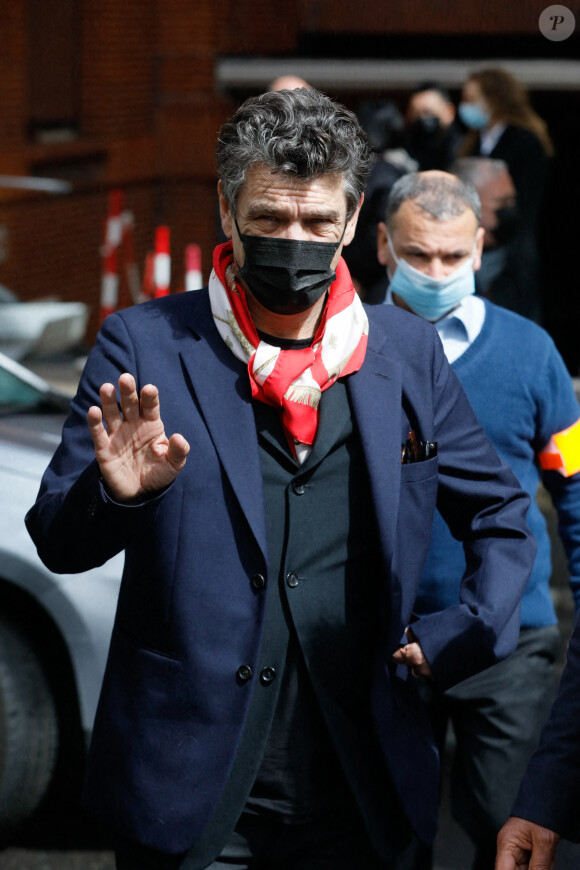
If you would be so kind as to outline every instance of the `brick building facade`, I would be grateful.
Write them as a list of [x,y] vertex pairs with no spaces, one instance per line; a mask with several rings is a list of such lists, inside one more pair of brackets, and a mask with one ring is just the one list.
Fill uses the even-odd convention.
[[[484,13],[462,0],[408,0],[401,4],[386,0],[354,4],[340,0],[287,0],[283,5],[257,0],[14,0],[3,9],[3,47],[0,60],[0,175],[48,176],[72,181],[72,192],[60,197],[0,187],[0,281],[26,299],[55,295],[65,300],[83,300],[92,307],[86,341],[92,342],[98,325],[101,263],[99,254],[109,189],[120,186],[136,221],[136,253],[141,269],[156,225],[166,222],[172,230],[173,291],[183,283],[183,251],[187,243],[196,242],[202,246],[204,280],[208,277],[217,230],[214,152],[216,133],[244,92],[219,88],[215,67],[223,57],[295,58],[306,53],[321,58],[329,51],[348,52],[350,43],[359,57],[376,56],[398,36],[427,57],[437,37],[536,38],[538,16],[546,4],[541,0],[526,0],[526,4],[489,0]],[[354,108],[358,94],[352,91],[333,94]]]

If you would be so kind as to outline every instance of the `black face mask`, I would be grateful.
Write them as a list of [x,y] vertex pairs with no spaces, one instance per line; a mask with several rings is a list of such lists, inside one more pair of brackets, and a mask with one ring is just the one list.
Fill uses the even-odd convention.
[[497,209],[495,213],[497,221],[497,225],[491,231],[498,245],[502,245],[506,244],[514,238],[520,228],[521,220],[519,209],[517,205],[513,205]]
[[245,260],[238,274],[244,280],[259,303],[273,313],[288,315],[303,312],[312,307],[325,292],[336,277],[336,272],[329,267],[342,241],[345,229],[337,243],[307,241],[241,234],[236,219],[235,224],[244,250]]
[[409,138],[419,141],[427,141],[439,135],[442,131],[440,121],[438,117],[433,115],[426,115],[415,120],[409,127]]

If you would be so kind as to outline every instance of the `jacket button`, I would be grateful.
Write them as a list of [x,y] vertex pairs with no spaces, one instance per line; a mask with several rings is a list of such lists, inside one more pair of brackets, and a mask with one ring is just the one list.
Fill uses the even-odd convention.
[[302,495],[306,492],[306,488],[305,484],[300,481],[295,481],[292,485],[293,492],[297,495]]
[[267,685],[273,682],[276,676],[276,670],[273,668],[268,666],[263,668],[260,674],[260,680],[263,685]]
[[240,682],[247,682],[252,676],[252,669],[249,665],[245,664],[238,668],[237,673],[237,677]]
[[299,579],[297,575],[293,572],[289,572],[286,576],[286,580],[287,584],[290,588],[294,588],[299,584]]
[[264,590],[266,583],[266,579],[261,573],[257,573],[252,576],[251,581],[251,585],[254,590],[258,592]]
[[92,496],[89,501],[87,505],[87,512],[90,518],[94,518],[97,512],[98,506],[98,500],[96,496]]

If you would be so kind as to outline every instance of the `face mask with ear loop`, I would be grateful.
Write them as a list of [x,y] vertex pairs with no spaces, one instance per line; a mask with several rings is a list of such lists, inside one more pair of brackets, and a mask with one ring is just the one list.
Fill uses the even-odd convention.
[[336,278],[336,274],[330,265],[343,240],[346,224],[339,240],[335,243],[309,241],[242,234],[234,217],[237,231],[244,250],[245,260],[238,273],[248,286],[251,292],[261,305],[274,313],[286,315],[299,313],[310,309],[326,291]]
[[473,267],[476,250],[475,241],[471,257],[464,263],[448,275],[441,278],[433,278],[415,268],[405,260],[397,257],[390,234],[387,229],[387,240],[397,267],[389,285],[390,290],[406,302],[413,312],[432,322],[437,321],[451,310],[465,297],[475,292],[475,283]]

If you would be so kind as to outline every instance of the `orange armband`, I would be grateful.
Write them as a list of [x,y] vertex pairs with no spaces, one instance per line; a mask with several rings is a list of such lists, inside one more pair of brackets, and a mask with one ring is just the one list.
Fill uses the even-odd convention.
[[565,477],[569,477],[580,471],[580,418],[573,425],[562,431],[553,435],[546,447],[537,455],[542,469],[556,471]]

